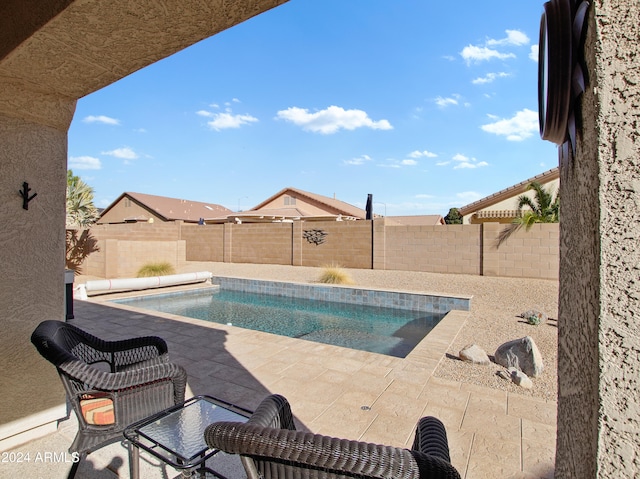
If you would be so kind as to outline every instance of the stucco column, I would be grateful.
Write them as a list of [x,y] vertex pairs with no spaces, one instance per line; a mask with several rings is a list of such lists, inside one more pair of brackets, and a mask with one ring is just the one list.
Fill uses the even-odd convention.
[[640,46],[640,3],[634,0],[595,0],[590,7],[585,51],[589,84],[578,116],[580,124],[576,158],[570,163],[561,166],[561,236],[558,375],[559,381],[556,478],[633,478],[640,472],[640,222],[640,64],[637,57]]
[[[75,106],[75,101],[45,94],[24,87],[6,78],[0,78],[0,161],[3,187],[0,192],[0,249],[3,255],[0,264],[0,303],[2,307],[2,333],[0,337],[0,371],[0,424],[5,424],[31,414],[61,404],[64,396],[60,382],[50,365],[41,358],[30,342],[30,335],[37,324],[44,319],[64,319],[65,200],[66,188],[67,133]],[[28,204],[28,210],[23,208],[23,200],[19,193],[26,181],[30,189],[29,196],[36,195]]]

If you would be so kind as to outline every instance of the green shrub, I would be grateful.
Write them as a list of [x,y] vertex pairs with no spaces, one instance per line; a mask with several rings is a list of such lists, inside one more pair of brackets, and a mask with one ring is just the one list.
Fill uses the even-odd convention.
[[175,269],[170,263],[166,262],[162,262],[158,263],[148,263],[143,266],[139,269],[137,273],[137,277],[150,277],[168,275],[175,273]]
[[527,320],[528,324],[535,325],[539,325],[541,322],[541,317],[538,315],[531,315],[527,317]]
[[331,265],[323,267],[319,280],[320,283],[333,284],[344,284],[349,285],[354,284],[354,282],[350,275],[346,272],[338,265]]

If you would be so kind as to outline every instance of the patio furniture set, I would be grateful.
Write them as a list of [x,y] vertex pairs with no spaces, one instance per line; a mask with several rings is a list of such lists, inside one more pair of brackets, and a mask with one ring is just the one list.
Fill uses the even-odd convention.
[[290,404],[284,397],[276,394],[268,395],[253,412],[213,397],[198,396],[185,400],[187,374],[184,368],[170,361],[166,343],[162,338],[150,336],[114,341],[102,340],[66,322],[46,320],[33,331],[31,340],[41,355],[55,366],[64,386],[68,402],[78,419],[78,432],[69,450],[81,459],[73,464],[68,477],[72,479],[88,454],[106,445],[123,439],[129,443],[129,466],[132,479],[139,478],[139,450],[143,450],[188,476],[195,472],[204,478],[208,475],[226,479],[222,474],[207,466],[207,461],[220,451],[239,455],[248,479],[307,478],[461,478],[450,462],[448,443],[444,424],[433,416],[419,419],[412,448],[407,449],[336,438],[296,430]]

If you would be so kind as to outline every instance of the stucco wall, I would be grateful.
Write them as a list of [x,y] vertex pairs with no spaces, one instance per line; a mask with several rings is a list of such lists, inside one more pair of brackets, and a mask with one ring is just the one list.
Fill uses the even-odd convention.
[[559,315],[558,428],[556,478],[636,478],[640,469],[640,361],[640,286],[638,280],[640,272],[640,223],[638,219],[640,204],[640,135],[639,130],[640,106],[640,2],[625,0],[597,0],[591,4],[585,53],[590,84],[583,96],[579,119],[582,128],[578,135],[576,159],[561,166],[562,212]]
[[[291,194],[282,195],[275,198],[267,204],[263,205],[261,209],[297,208],[301,211],[303,211],[308,215],[323,215],[327,214],[327,205],[321,205],[309,198],[304,198],[291,191]],[[295,203],[291,204],[291,199],[295,199]],[[285,202],[285,198],[288,198],[289,203]]]
[[[66,155],[66,132],[0,114],[0,162],[4,187],[0,189],[0,248],[3,257],[0,263],[0,303],[2,311],[2,333],[0,337],[0,422],[5,423],[18,419],[37,410],[41,411],[60,404],[64,395],[55,370],[44,362],[30,342],[30,336],[39,322],[45,319],[64,319],[64,274]],[[28,181],[31,195],[38,194],[29,204],[29,209],[24,211],[19,191],[24,183]],[[34,376],[33,371],[42,371],[47,373]]]

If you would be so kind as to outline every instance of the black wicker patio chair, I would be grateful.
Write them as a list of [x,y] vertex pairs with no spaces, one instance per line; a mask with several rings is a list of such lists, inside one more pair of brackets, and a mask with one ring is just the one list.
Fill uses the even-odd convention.
[[186,371],[181,366],[169,362],[166,342],[158,337],[143,337],[114,341],[104,341],[68,323],[52,320],[41,322],[31,335],[31,340],[41,355],[56,367],[65,389],[68,400],[78,419],[78,432],[68,451],[79,454],[80,461],[74,463],[68,477],[73,477],[81,460],[88,454],[106,445],[122,438],[122,431],[130,424],[184,401],[187,378]]
[[311,479],[356,478],[397,479],[439,478],[446,479],[460,479],[460,475],[451,464],[446,431],[441,421],[433,417],[423,417],[418,423],[412,450],[329,437],[296,430],[289,404],[283,396],[271,395],[264,399],[247,423],[220,422],[209,425],[205,431],[205,440],[209,446],[229,453],[239,454],[249,479],[293,479],[298,478]]

